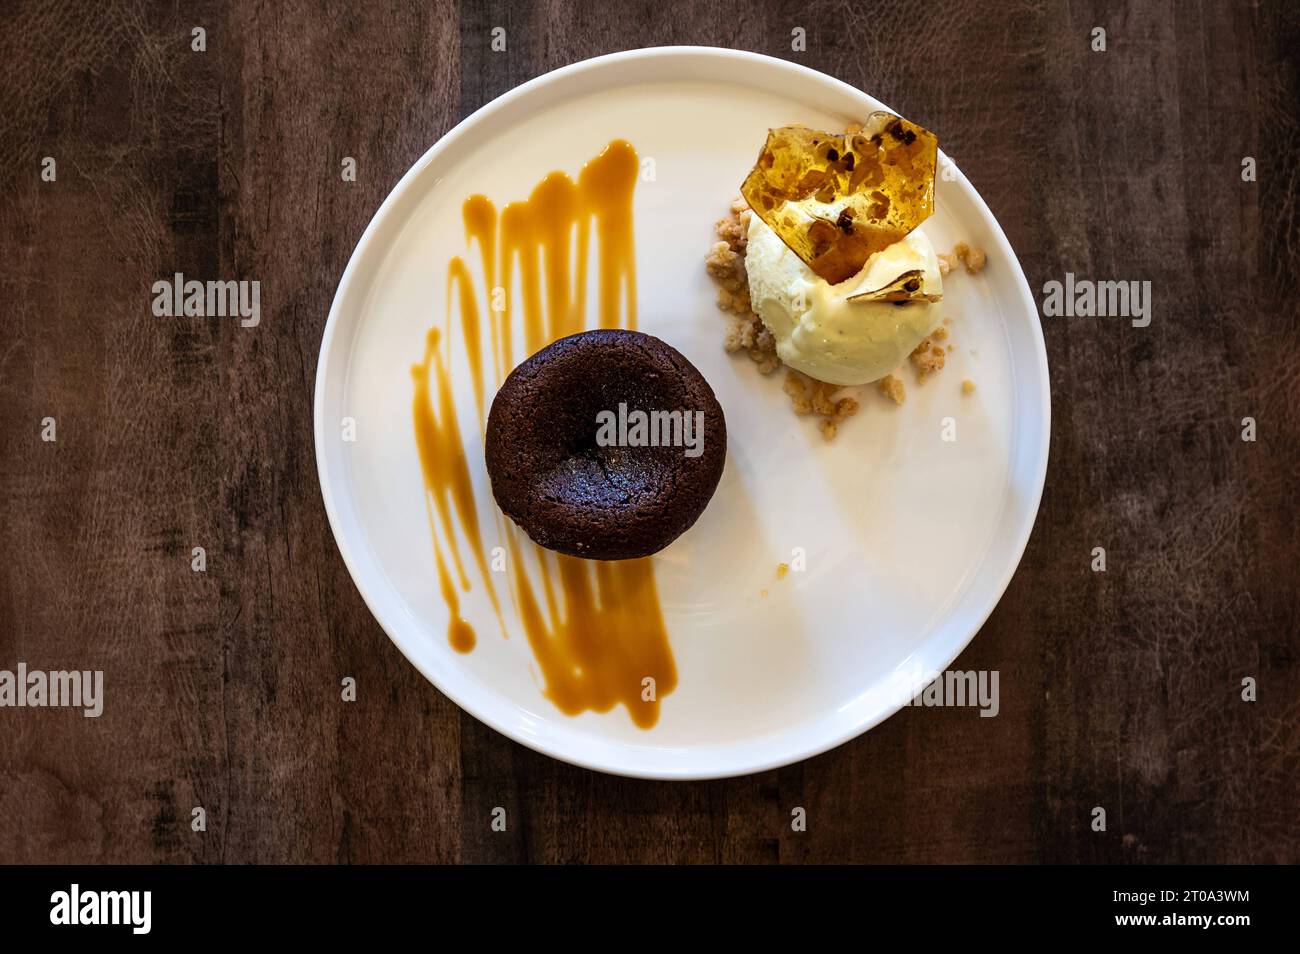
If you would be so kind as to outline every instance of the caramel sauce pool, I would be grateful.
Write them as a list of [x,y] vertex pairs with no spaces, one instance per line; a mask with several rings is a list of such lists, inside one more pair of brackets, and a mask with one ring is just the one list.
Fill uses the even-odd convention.
[[[472,589],[468,566],[486,591],[506,636],[495,579],[505,579],[551,700],[563,713],[605,712],[622,702],[636,725],[649,729],[658,719],[660,698],[675,689],[677,678],[650,559],[600,562],[550,553],[535,545],[498,513],[495,525],[507,560],[505,573],[491,573],[449,371],[453,332],[458,332],[472,380],[480,433],[484,425],[488,372],[497,388],[517,362],[555,340],[588,328],[587,289],[591,261],[597,262],[597,327],[636,328],[636,285],[632,198],[640,166],[632,145],[617,139],[583,167],[576,181],[557,171],[539,181],[526,201],[511,202],[500,210],[484,195],[470,196],[461,209],[468,247],[477,249],[485,284],[478,289],[463,257],[452,258],[446,271],[446,335],[430,329],[422,361],[414,366],[413,418],[441,592],[450,612],[449,642],[459,653],[472,651],[478,637],[461,614],[460,593]],[[485,369],[484,337],[491,350],[492,364]],[[462,558],[459,542],[466,545],[470,559]]]

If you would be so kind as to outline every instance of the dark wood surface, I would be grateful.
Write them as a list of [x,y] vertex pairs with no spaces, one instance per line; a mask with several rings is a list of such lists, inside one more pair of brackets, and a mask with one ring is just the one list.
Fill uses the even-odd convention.
[[[553,861],[752,862],[1300,862],[1300,679],[1296,655],[1300,628],[1298,226],[1297,19],[1290,3],[835,3],[707,4],[144,4],[123,3],[19,3],[0,11],[0,317],[0,667],[104,669],[108,705],[99,720],[68,710],[0,710],[0,861],[207,862]],[[1146,330],[1115,319],[1044,319],[1054,398],[1051,461],[1038,524],[1008,593],[956,667],[1000,670],[1002,714],[989,720],[968,709],[907,709],[863,737],[803,764],[742,779],[694,784],[649,783],[601,776],[536,755],[479,724],[429,686],[374,623],[344,569],[322,510],[312,443],[312,394],[319,341],[338,278],[373,211],[408,167],[456,121],[526,79],[576,60],[633,46],[680,43],[737,47],[795,60],[860,86],[937,133],[1003,224],[1034,289],[1064,276],[1152,281],[1155,317]],[[262,281],[263,323],[246,332],[227,319],[158,319],[150,313],[150,284],[173,273]],[[358,679],[358,702],[339,702],[340,678]],[[191,546],[207,548],[208,572],[190,571]],[[492,807],[508,808],[509,831],[490,831]],[[340,181],[341,157],[357,157],[358,181]],[[507,28],[508,52],[490,52],[492,27]],[[208,831],[190,831],[191,807],[207,808]],[[42,157],[57,158],[57,182],[40,181]],[[791,831],[793,806],[808,809],[808,831]],[[191,27],[207,29],[207,52],[191,51]],[[1258,702],[1240,700],[1242,678],[1258,680]],[[1094,546],[1107,548],[1107,572],[1090,571]],[[44,417],[57,419],[57,443],[39,439]],[[1107,831],[1090,829],[1093,806],[1107,808]],[[1241,181],[1245,156],[1258,160],[1258,182]],[[1245,416],[1257,419],[1258,441],[1239,439]],[[795,26],[807,29],[807,52],[789,48]],[[1107,51],[1089,49],[1096,26],[1107,29]]]

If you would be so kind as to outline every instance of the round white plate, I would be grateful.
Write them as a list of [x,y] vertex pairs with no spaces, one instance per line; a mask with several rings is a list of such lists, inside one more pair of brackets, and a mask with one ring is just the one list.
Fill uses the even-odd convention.
[[[796,123],[834,130],[886,105],[813,70],[763,56],[720,49],[684,47],[637,50],[578,63],[528,82],[473,114],[433,146],[397,185],[368,226],[341,280],[321,344],[315,403],[316,448],[324,503],[344,561],[373,614],[408,659],[445,694],[482,721],[525,745],[571,763],[630,776],[683,779],[739,775],[794,762],[836,746],[882,721],[900,707],[899,677],[945,670],[987,618],[1017,566],[1031,530],[1044,484],[1050,427],[1045,347],[1030,291],[1005,235],[972,186],[954,169],[937,183],[937,211],[922,227],[939,250],[965,239],[987,251],[989,265],[979,276],[950,275],[941,314],[954,318],[948,367],[920,387],[904,372],[909,397],[901,408],[864,389],[862,410],[828,445],[810,419],[793,416],[778,377],[762,378],[748,359],[722,350],[724,322],[703,264],[715,219],[724,214],[770,127]],[[509,638],[501,638],[480,585],[463,597],[462,610],[480,633],[474,653],[459,655],[447,643],[448,610],[439,592],[411,416],[412,376],[428,327],[444,323],[446,262],[467,252],[459,208],[465,196],[482,191],[498,204],[526,198],[534,183],[554,169],[576,172],[612,139],[624,138],[653,163],[654,179],[637,183],[635,206],[640,329],[665,339],[692,360],[712,385],[728,417],[729,453],[721,485],[699,523],[655,558],[657,580],[680,679],[652,730],[637,729],[624,709],[566,717],[548,701],[510,599],[502,589]],[[467,375],[453,370],[487,549],[498,532]],[[807,569],[775,578],[799,547]],[[355,419],[355,441],[344,441],[340,421]],[[956,440],[943,440],[946,417],[955,425]],[[978,390],[963,396],[967,377]]]

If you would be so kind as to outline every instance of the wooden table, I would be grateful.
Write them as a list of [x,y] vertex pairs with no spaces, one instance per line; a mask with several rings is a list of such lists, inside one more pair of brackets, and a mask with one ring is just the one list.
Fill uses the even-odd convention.
[[[908,4],[580,4],[148,4],[21,4],[0,18],[2,337],[0,341],[0,667],[104,669],[108,704],[98,720],[67,709],[0,709],[0,861],[152,862],[607,861],[700,862],[1231,862],[1300,860],[1297,822],[1300,594],[1295,495],[1300,483],[1296,19],[1288,4]],[[319,498],[311,429],[315,363],[328,306],[356,240],[398,177],[456,121],[524,80],[576,60],[630,46],[682,43],[744,48],[802,62],[867,90],[937,133],[1003,224],[1035,291],[1069,271],[1080,277],[1152,281],[1155,316],[1147,329],[1122,319],[1044,318],[1054,397],[1051,462],[1037,528],[1006,596],[956,667],[1001,671],[1001,715],[981,720],[974,709],[907,709],[858,740],[797,766],[731,781],[666,785],[599,776],[537,755],[485,728],[430,687],[373,622],[341,562]],[[155,318],[150,285],[174,273],[261,280],[264,318],[253,333],[226,319]],[[508,808],[508,831],[489,829],[493,807]],[[358,701],[340,702],[343,677],[357,679]],[[794,806],[808,810],[807,832],[790,830]],[[490,51],[493,27],[506,28],[507,52]],[[206,548],[207,572],[191,571],[194,546]],[[357,159],[357,181],[341,180],[343,157]],[[1257,680],[1258,701],[1241,700],[1243,678]],[[807,51],[791,51],[793,28],[806,29]],[[1107,809],[1107,831],[1091,829],[1095,806]],[[206,809],[206,832],[192,831],[193,807]],[[1243,158],[1256,160],[1257,181],[1242,181]],[[1106,572],[1090,569],[1097,546],[1107,550]],[[1242,441],[1244,417],[1256,420],[1257,441]],[[45,417],[55,418],[57,441],[41,440]]]

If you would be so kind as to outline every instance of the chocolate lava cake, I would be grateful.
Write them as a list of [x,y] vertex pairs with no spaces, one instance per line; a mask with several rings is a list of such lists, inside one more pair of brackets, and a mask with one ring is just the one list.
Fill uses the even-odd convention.
[[[486,430],[486,462],[495,498],[502,510],[539,545],[565,554],[599,560],[639,558],[661,550],[693,525],[711,499],[722,473],[727,448],[724,414],[706,380],[682,354],[655,336],[628,330],[592,330],[558,340],[520,364],[508,377],[492,402]],[[638,431],[637,421],[651,421]]]

